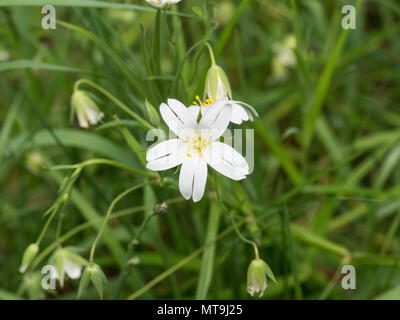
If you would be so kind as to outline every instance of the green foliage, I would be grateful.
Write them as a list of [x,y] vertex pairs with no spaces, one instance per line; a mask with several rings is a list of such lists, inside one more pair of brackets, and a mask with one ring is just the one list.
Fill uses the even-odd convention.
[[[247,299],[247,269],[254,259],[254,243],[264,264],[257,272],[257,280],[262,286],[265,275],[277,282],[269,281],[262,299],[399,299],[400,153],[400,66],[398,56],[400,49],[400,5],[394,0],[357,0],[357,29],[344,31],[341,26],[341,0],[282,1],[262,0],[185,0],[163,11],[157,11],[140,0],[127,4],[120,1],[8,0],[0,4],[0,266],[0,299],[122,298],[127,299]],[[146,149],[158,140],[146,141],[146,133],[153,128],[166,129],[159,115],[159,105],[169,98],[179,99],[189,106],[195,97],[204,93],[207,73],[211,66],[208,45],[214,49],[215,62],[221,69],[234,97],[255,107],[260,117],[239,127],[254,130],[254,171],[245,180],[237,182],[210,172],[205,195],[199,203],[188,202],[179,194],[177,169],[158,173],[146,170]],[[63,288],[44,290],[41,286],[41,267],[52,261],[62,273],[66,256],[57,254],[72,246],[80,252],[68,253],[69,259],[83,265],[80,279],[65,279]],[[70,123],[70,100],[78,89],[105,115],[101,122],[86,129],[79,128],[76,118]],[[57,30],[42,30],[40,7],[47,4],[55,5],[57,12]],[[353,264],[357,271],[357,289],[346,291],[340,285],[343,264]],[[296,40],[295,50],[284,51],[288,36]],[[26,266],[22,275],[19,271],[21,264]]]

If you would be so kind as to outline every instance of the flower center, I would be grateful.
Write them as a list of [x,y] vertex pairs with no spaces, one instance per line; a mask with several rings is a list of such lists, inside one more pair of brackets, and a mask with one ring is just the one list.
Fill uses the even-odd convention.
[[[190,151],[193,151],[200,154],[200,157],[203,157],[203,152],[210,143],[210,140],[200,136],[195,135],[197,136],[194,137],[190,140],[185,140],[186,143],[188,143],[189,151],[187,154],[188,157],[192,157]],[[196,131],[196,135],[197,133],[197,129]]]

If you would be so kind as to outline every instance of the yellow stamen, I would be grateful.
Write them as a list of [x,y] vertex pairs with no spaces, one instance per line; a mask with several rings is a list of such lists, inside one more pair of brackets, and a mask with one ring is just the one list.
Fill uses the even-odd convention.
[[191,154],[188,153],[187,155],[188,157],[192,157]]

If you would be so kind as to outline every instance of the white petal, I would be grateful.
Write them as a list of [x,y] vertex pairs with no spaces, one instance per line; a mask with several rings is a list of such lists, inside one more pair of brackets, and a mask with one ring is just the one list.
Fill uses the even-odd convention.
[[193,159],[188,157],[182,164],[179,177],[179,189],[183,197],[187,200],[192,196],[193,186],[193,182],[196,169],[196,161],[193,161]]
[[80,277],[81,275],[81,270],[82,266],[67,259],[66,259],[64,264],[64,268],[65,272],[68,276],[68,277],[72,279],[76,279]]
[[88,128],[89,125],[87,119],[86,120],[86,115],[83,111],[82,109],[82,111],[77,109],[77,112],[76,112],[79,124],[80,127],[83,128]]
[[249,167],[245,159],[242,155],[234,149],[228,145],[217,141],[212,143],[212,144],[204,153],[204,157],[209,165],[217,171],[222,174],[234,180],[240,180],[245,178],[249,173]]
[[223,99],[213,103],[217,105],[209,106],[210,110],[205,113],[201,119],[199,125],[199,130],[201,131],[201,135],[207,139],[209,139],[212,141],[220,137],[225,131],[231,119],[232,115],[232,107],[227,103],[228,99]]
[[[247,121],[249,118],[252,122],[253,120],[253,113],[257,118],[258,116],[258,114],[254,107],[253,107],[250,105],[241,101],[234,101],[232,100],[230,101],[234,109],[238,107],[242,108],[243,110],[247,115],[248,116],[241,116],[241,120],[243,121]],[[238,116],[240,115],[238,114],[237,114]],[[233,120],[232,122],[234,122]]]
[[249,116],[245,109],[240,105],[235,103],[233,103],[232,106],[232,115],[231,122],[235,123],[236,124],[240,124],[244,121],[248,121],[249,120]]
[[[193,133],[194,129],[188,127],[184,124],[183,120],[176,115],[169,106],[164,103],[163,102],[160,106],[160,112],[163,119],[166,123],[170,129],[172,131],[179,137],[184,140],[188,139]],[[183,117],[185,118],[192,117],[194,118],[192,114],[187,110],[186,110],[181,113],[187,112],[187,115]]]
[[179,101],[175,99],[168,99],[168,105],[177,116],[177,117],[181,119],[185,126],[186,127],[196,129],[197,125],[196,117],[190,112],[186,106]]
[[197,119],[200,111],[200,106],[194,105],[189,107],[188,108],[189,112],[191,112],[195,119]]
[[200,158],[200,159],[196,167],[193,186],[193,193],[192,197],[194,202],[200,201],[202,197],[203,197],[207,179],[207,165],[206,161]]
[[159,143],[152,147],[147,151],[146,158],[147,161],[151,161],[159,158],[167,156],[174,153],[178,153],[179,147],[180,147],[185,143],[180,139],[172,139],[164,141],[163,141]]
[[147,169],[154,171],[161,171],[170,169],[177,166],[181,164],[183,160],[183,158],[179,156],[179,152],[177,153],[171,154],[167,156],[156,159],[148,162],[146,166]]
[[211,105],[205,108],[209,109],[209,110],[205,112],[199,123],[199,129],[206,129],[213,128],[214,123],[223,107],[228,104],[228,99],[219,99]]

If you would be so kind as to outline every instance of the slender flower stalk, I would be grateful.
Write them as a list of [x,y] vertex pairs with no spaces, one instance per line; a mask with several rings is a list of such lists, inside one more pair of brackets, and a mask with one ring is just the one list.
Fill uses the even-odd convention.
[[208,165],[220,173],[234,180],[243,180],[249,173],[249,167],[244,157],[227,144],[217,141],[225,131],[232,116],[232,107],[226,104],[226,99],[215,100],[213,107],[197,121],[198,116],[176,99],[168,99],[168,104],[162,103],[160,107],[161,116],[172,132],[176,134],[177,138],[164,141],[150,148],[146,154],[147,168],[154,171],[163,171],[181,165],[179,180],[179,189],[185,200],[192,198],[195,203],[203,197],[207,179]]

